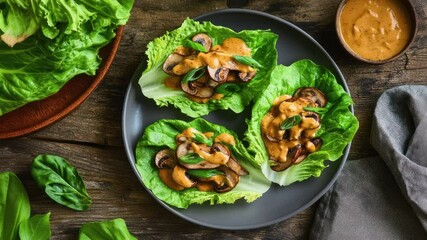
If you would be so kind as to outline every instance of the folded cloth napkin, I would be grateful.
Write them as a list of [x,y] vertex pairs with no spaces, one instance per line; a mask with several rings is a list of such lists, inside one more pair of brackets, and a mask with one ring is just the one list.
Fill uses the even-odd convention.
[[341,174],[334,186],[326,193],[319,203],[310,232],[310,239],[427,239],[427,86],[405,85],[385,91],[379,99],[374,114],[371,136],[371,143],[378,152],[379,156],[358,160],[348,161],[345,165]]

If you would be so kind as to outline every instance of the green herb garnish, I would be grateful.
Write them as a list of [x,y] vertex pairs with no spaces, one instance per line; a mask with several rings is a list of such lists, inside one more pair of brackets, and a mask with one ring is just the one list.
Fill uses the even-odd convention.
[[256,60],[251,57],[238,55],[234,55],[233,58],[237,61],[241,63],[249,66],[258,68],[262,68],[262,65],[256,61]]
[[205,136],[202,135],[197,133],[194,133],[194,137],[193,138],[196,142],[205,144],[209,146],[211,146],[213,144],[213,140],[205,137]]
[[205,160],[204,159],[200,157],[197,153],[191,152],[179,158],[179,161],[185,164],[196,164],[201,162]]
[[185,39],[184,44],[185,47],[188,47],[201,52],[205,52],[206,53],[207,51],[205,47],[200,43],[199,42],[195,42],[189,39]]
[[291,117],[290,117],[285,120],[280,124],[279,128],[280,130],[284,130],[289,129],[296,125],[298,125],[301,121],[301,117],[300,115],[296,115]]
[[33,178],[39,187],[41,187],[50,198],[60,204],[75,210],[82,211],[88,208],[92,201],[91,197],[88,194],[83,180],[74,166],[73,166],[62,157],[53,155],[42,154],[35,157],[31,165],[31,173]]
[[193,69],[186,74],[185,75],[182,80],[183,83],[185,83],[197,80],[198,79],[205,73],[206,69],[206,67],[204,66],[201,67]]
[[218,175],[223,175],[224,173],[218,170],[214,169],[195,169],[193,170],[187,170],[187,173],[192,176],[198,178],[209,178]]

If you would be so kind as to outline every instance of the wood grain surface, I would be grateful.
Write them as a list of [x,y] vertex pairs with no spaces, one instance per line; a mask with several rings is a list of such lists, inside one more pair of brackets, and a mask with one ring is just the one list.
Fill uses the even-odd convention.
[[[195,225],[172,214],[155,201],[142,186],[134,174],[125,154],[121,132],[121,120],[122,106],[125,92],[132,75],[141,61],[146,61],[144,54],[148,41],[178,27],[186,17],[194,17],[207,12],[227,8],[226,1],[212,0],[208,1],[196,0],[136,0],[131,17],[125,28],[118,52],[110,70],[101,84],[82,105],[65,118],[37,132],[21,137],[0,141],[0,172],[9,171],[16,173],[23,182],[29,194],[31,204],[32,214],[51,212],[52,239],[76,239],[81,225],[86,222],[123,218],[126,222],[130,231],[140,239],[286,239],[307,239],[317,204],[282,222],[259,229],[240,231],[221,231]],[[355,113],[360,122],[360,128],[354,140],[349,156],[350,160],[376,155],[369,142],[372,117],[376,102],[382,92],[395,86],[410,84],[427,84],[427,4],[425,0],[413,0],[419,20],[417,36],[411,48],[400,58],[392,62],[381,65],[371,65],[357,61],[344,51],[340,45],[335,33],[335,12],[339,2],[335,0],[292,0],[286,1],[278,0],[252,1],[245,8],[266,12],[291,22],[310,34],[327,50],[343,72],[355,103]],[[30,175],[29,166],[35,156],[42,153],[55,154],[68,159],[77,169],[82,176],[93,199],[93,203],[87,211],[77,212],[58,205],[48,198],[35,184]]]

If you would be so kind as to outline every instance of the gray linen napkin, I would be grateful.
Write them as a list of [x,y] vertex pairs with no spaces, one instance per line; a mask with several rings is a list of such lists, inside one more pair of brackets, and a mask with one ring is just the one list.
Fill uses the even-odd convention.
[[401,86],[385,91],[379,99],[375,110],[370,142],[381,156],[346,162],[341,175],[333,187],[320,201],[310,233],[310,239],[427,239],[427,110],[427,86]]

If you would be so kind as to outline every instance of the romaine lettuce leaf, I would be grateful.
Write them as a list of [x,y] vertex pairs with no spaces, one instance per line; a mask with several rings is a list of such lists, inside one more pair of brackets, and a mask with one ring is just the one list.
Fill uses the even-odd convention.
[[[210,123],[203,119],[198,118],[188,123],[180,120],[160,120],[150,125],[146,128],[142,137],[138,142],[136,149],[136,167],[141,177],[144,184],[156,197],[172,206],[180,208],[186,208],[191,204],[201,204],[205,202],[212,204],[233,203],[238,199],[243,198],[248,202],[252,202],[258,198],[269,189],[271,183],[263,175],[259,167],[253,165],[252,158],[246,150],[244,145],[238,139],[236,134],[222,126],[217,125]],[[175,137],[184,130],[190,127],[192,127],[202,132],[213,132],[215,137],[221,133],[228,133],[234,135],[236,142],[236,146],[228,145],[229,149],[239,162],[250,174],[240,177],[240,181],[234,189],[226,193],[206,192],[201,192],[194,188],[177,191],[171,189],[164,184],[158,176],[158,171],[154,164],[154,157],[159,150],[166,148],[176,149]]]
[[[124,24],[128,18],[134,0],[95,1],[91,0],[54,1],[24,1],[13,0],[0,3],[0,34],[14,34],[10,37],[28,37],[25,41],[18,43],[12,48],[0,40],[0,116],[30,102],[45,98],[59,91],[65,83],[78,74],[94,75],[101,61],[98,55],[99,49],[104,46],[115,37],[115,30],[120,24]],[[35,21],[38,26],[33,27]]]
[[[197,117],[205,115],[214,110],[221,109],[230,109],[237,113],[241,112],[251,101],[258,94],[269,84],[269,76],[277,61],[277,51],[275,47],[278,36],[270,31],[258,30],[246,30],[237,33],[228,28],[216,26],[209,22],[198,22],[187,18],[179,28],[160,37],[155,39],[148,44],[146,54],[148,57],[147,67],[138,81],[145,96],[154,100],[158,106],[167,106],[170,104],[179,109],[185,114],[192,117]],[[257,73],[257,75],[237,93],[227,94],[224,98],[217,100],[212,99],[205,103],[198,103],[187,98],[182,90],[175,90],[168,88],[163,84],[168,75],[162,71],[162,66],[167,57],[179,46],[183,44],[184,40],[200,32],[208,33],[213,40],[213,45],[221,44],[224,39],[231,37],[242,38],[251,49],[252,57],[263,66]]]
[[[260,165],[265,176],[272,181],[281,185],[288,185],[295,182],[304,180],[312,176],[318,177],[326,166],[325,160],[336,161],[343,153],[343,149],[350,143],[358,128],[358,121],[354,115],[350,112],[349,107],[353,102],[351,98],[337,82],[334,76],[329,70],[322,66],[316,64],[309,60],[299,60],[288,67],[281,65],[276,67],[271,76],[271,83],[263,93],[257,100],[252,110],[252,116],[248,124],[248,129],[245,135],[245,139],[249,144],[248,150],[253,154],[256,162]],[[327,96],[328,103],[325,107],[326,113],[322,115],[321,126],[317,134],[323,141],[323,145],[319,151],[309,154],[305,160],[298,164],[292,166],[286,170],[281,172],[272,171],[269,165],[269,157],[263,142],[260,128],[262,119],[269,110],[274,99],[279,96],[287,94],[292,95],[300,87],[314,87],[318,88]]]

